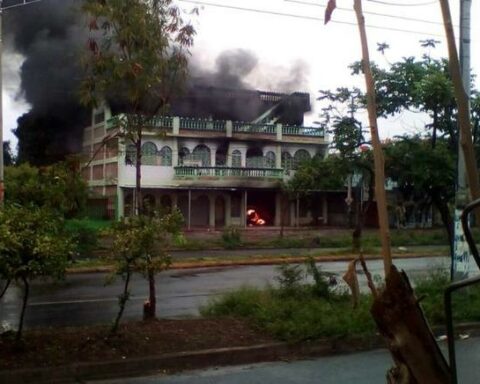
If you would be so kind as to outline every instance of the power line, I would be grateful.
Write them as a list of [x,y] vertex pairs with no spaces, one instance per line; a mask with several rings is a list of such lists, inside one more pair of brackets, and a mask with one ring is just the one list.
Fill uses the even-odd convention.
[[[302,15],[274,11],[243,7],[227,5],[216,3],[212,3],[204,1],[190,0],[178,0],[178,1],[192,4],[216,7],[220,8],[236,10],[255,13],[264,14],[302,19],[320,21],[324,22],[324,19],[319,17]],[[375,25],[368,25],[367,23],[367,27],[374,29],[387,30],[397,32],[401,32],[419,35],[423,35],[437,37],[444,37],[444,35],[421,31],[403,29],[399,28],[388,27]],[[332,20],[329,22],[333,23],[353,26],[357,27],[357,24],[353,22]]]
[[397,6],[425,6],[435,4],[438,2],[437,0],[420,3],[392,3],[384,1],[378,0],[367,0],[370,2],[376,3],[384,5]]
[[[388,14],[376,12],[369,11],[365,11],[362,13],[366,14],[391,18],[423,23],[439,25],[444,26],[442,22],[435,21],[402,16]],[[321,4],[314,3],[306,1],[296,0],[283,0],[284,2],[295,3],[303,5],[315,6],[316,7],[326,8],[326,6]],[[354,12],[354,9],[338,6],[337,5],[336,9],[345,11]],[[458,24],[453,26],[458,27]]]

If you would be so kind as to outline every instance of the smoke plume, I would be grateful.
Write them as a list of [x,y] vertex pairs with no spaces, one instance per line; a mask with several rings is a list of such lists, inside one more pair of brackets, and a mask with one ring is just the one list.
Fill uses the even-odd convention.
[[[81,151],[82,130],[88,123],[89,111],[79,106],[77,90],[82,76],[80,57],[85,47],[88,36],[84,18],[78,10],[81,0],[44,0],[26,6],[7,10],[4,14],[4,32],[7,50],[23,55],[26,59],[20,69],[21,83],[21,94],[32,107],[30,111],[19,118],[15,133],[19,140],[18,159],[40,165],[62,159],[66,154]],[[172,101],[172,113],[188,116],[209,117],[239,120],[250,120],[259,115],[262,107],[260,97],[255,97],[255,88],[284,92],[304,89],[307,67],[299,62],[290,69],[282,67],[263,67],[255,54],[248,50],[238,49],[225,51],[218,56],[212,69],[206,68],[193,60],[189,67],[191,75],[185,95]],[[13,4],[19,0],[3,0],[4,7]],[[241,92],[226,92],[225,89],[245,91]]]

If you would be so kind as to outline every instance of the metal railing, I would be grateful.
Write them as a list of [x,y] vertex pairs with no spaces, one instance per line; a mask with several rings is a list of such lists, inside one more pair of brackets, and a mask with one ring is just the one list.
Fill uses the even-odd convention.
[[267,134],[276,134],[276,126],[272,124],[258,124],[243,122],[233,122],[233,133],[244,133]]
[[309,127],[295,126],[282,126],[282,134],[285,135],[307,136],[312,137],[324,137],[324,129],[322,128]]
[[261,178],[268,178],[279,179],[283,178],[283,169],[273,168],[252,168],[230,167],[224,167],[220,166],[208,167],[186,166],[179,166],[175,167],[175,177],[182,178],[211,177],[237,177],[244,178],[248,177]]

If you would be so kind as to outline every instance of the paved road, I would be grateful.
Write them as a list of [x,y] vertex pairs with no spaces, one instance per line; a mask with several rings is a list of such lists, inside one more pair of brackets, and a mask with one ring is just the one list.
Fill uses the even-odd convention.
[[[110,322],[117,310],[117,297],[121,290],[121,279],[114,284],[105,286],[105,274],[80,274],[68,276],[65,282],[59,285],[43,283],[34,283],[31,292],[31,298],[27,310],[25,327],[75,325]],[[168,318],[198,315],[198,307],[220,293],[237,288],[243,285],[263,286],[274,283],[274,277],[277,273],[275,266],[244,266],[236,267],[182,270],[169,270],[157,278],[158,316]],[[448,269],[449,261],[444,257],[432,257],[434,258],[400,259],[395,260],[397,266],[406,270],[412,278],[438,268]],[[13,287],[0,302],[0,325],[16,327],[21,301],[21,290]],[[125,319],[140,319],[143,302],[147,296],[147,284],[140,276],[136,276],[132,282],[131,299],[126,308]],[[320,264],[323,271],[341,275],[346,271],[346,262],[327,262]],[[382,274],[382,261],[368,261],[369,270],[374,274]]]
[[[266,383],[289,384],[385,384],[385,372],[392,365],[389,353],[385,350],[377,350],[368,352],[327,357],[312,360],[287,363],[283,362],[257,364],[242,366],[224,367],[178,374],[169,376],[162,375],[149,377],[121,379],[96,382],[94,384],[191,384],[262,384]],[[464,384],[475,384],[479,383],[480,369],[479,359],[480,351],[480,339],[469,339],[457,343],[459,383]]]

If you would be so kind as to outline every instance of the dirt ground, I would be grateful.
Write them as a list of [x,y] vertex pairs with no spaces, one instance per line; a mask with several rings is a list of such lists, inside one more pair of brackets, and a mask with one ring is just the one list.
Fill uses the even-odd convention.
[[272,339],[240,320],[223,318],[219,319],[152,320],[154,321],[125,323],[120,328],[117,336],[110,339],[106,338],[110,328],[103,326],[39,329],[25,332],[23,342],[20,346],[15,344],[13,334],[0,334],[0,370],[20,368],[35,368],[64,365],[72,363],[116,360],[178,352],[228,347],[254,345],[272,341]]

